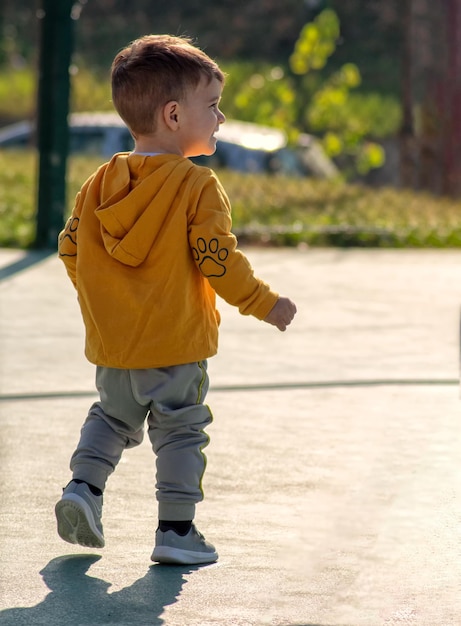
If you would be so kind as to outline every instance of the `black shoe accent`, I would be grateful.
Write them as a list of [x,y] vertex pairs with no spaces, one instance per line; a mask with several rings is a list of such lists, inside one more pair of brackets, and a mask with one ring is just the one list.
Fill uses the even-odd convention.
[[165,532],[172,530],[178,534],[178,535],[183,536],[187,535],[190,530],[192,526],[192,520],[184,521],[175,521],[159,520],[159,527],[160,531]]
[[88,486],[92,494],[96,496],[102,496],[102,490],[97,487],[86,482],[80,479],[73,479],[73,483],[74,482],[78,484],[86,483]]

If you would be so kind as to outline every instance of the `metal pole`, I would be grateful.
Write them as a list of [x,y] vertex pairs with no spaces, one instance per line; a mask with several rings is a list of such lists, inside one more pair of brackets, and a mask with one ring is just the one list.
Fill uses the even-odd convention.
[[62,227],[64,219],[66,192],[66,173],[68,149],[68,131],[67,118],[69,110],[70,83],[69,72],[73,46],[73,20],[71,14],[74,0],[42,0],[41,6],[39,78],[38,85],[38,106],[37,135],[39,155],[37,224],[35,248],[56,248],[58,233]]

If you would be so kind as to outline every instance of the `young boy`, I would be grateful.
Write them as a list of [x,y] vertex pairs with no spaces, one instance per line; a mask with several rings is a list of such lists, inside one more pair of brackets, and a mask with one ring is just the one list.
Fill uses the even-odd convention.
[[237,308],[284,331],[297,311],[292,301],[271,291],[268,285],[256,278],[246,257],[236,249],[236,239],[231,233],[231,211],[228,199],[213,170],[195,165],[186,157],[214,154],[216,134],[225,117],[218,107],[225,77],[214,61],[184,38],[151,35],[140,38],[116,55],[112,68],[113,104],[136,140],[134,152],[117,154],[87,180],[77,196],[73,212],[59,238],[59,254],[77,291],[86,332],[85,355],[96,367],[96,384],[101,399],[91,406],[70,465],[73,475],[56,507],[58,534],[66,541],[90,547],[104,547],[101,519],[104,487],[125,449],[142,443],[145,421],[157,464],[158,525],[152,561],[194,565],[213,562],[219,557],[215,549],[194,527],[195,504],[203,499],[202,480],[206,461],[203,451],[210,438],[203,431],[213,418],[204,400],[209,386],[205,360],[217,353],[219,315],[215,307],[215,292]]

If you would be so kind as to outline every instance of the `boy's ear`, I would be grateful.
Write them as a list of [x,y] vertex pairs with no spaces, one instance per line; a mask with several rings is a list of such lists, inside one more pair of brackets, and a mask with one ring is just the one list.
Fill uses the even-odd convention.
[[163,115],[165,124],[172,130],[177,130],[179,126],[179,103],[176,101],[170,101],[164,106],[163,111]]

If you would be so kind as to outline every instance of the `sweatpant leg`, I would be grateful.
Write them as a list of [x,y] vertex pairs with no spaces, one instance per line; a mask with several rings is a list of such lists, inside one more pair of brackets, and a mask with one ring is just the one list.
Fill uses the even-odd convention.
[[72,456],[70,466],[73,473],[73,478],[82,480],[104,490],[107,479],[114,470],[118,463],[124,450],[142,443],[144,422],[148,411],[148,407],[140,405],[132,395],[130,371],[97,367],[96,382],[100,395],[100,401],[93,404],[81,432],[81,436],[77,448]]
[[159,505],[159,519],[170,520],[192,520],[195,515],[195,504],[203,499],[202,480],[206,465],[206,459],[203,450],[209,442],[209,437],[203,430],[213,421],[212,413],[204,401],[208,388],[208,378],[206,370],[206,361],[167,368],[160,370],[163,380],[152,400],[148,417],[148,433],[156,459],[157,472],[156,495]]

